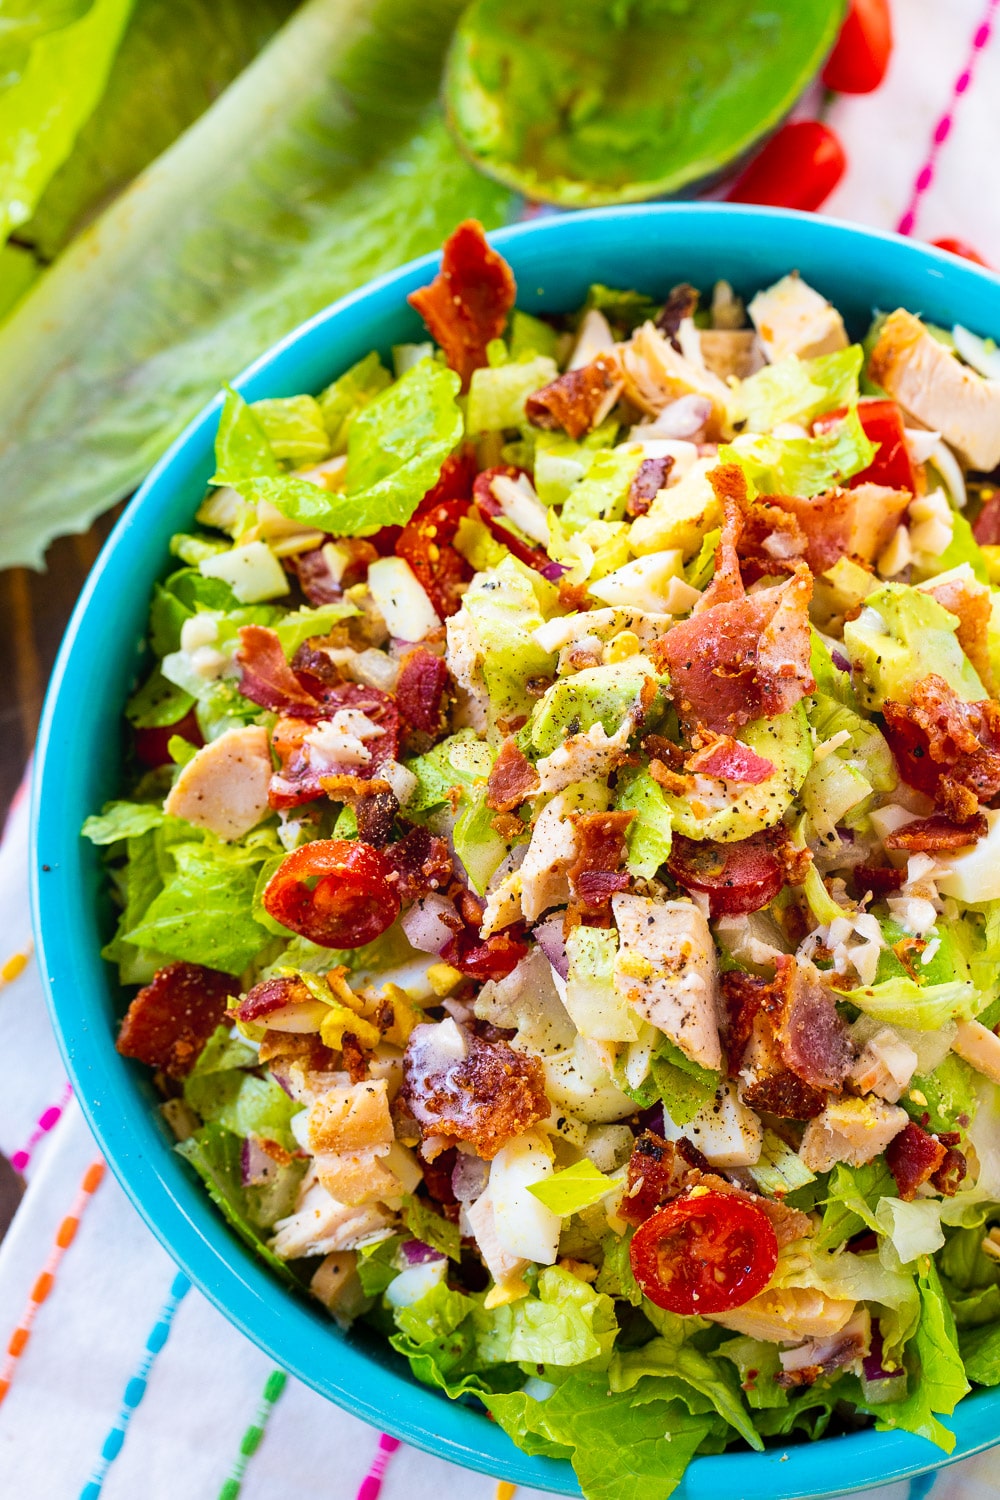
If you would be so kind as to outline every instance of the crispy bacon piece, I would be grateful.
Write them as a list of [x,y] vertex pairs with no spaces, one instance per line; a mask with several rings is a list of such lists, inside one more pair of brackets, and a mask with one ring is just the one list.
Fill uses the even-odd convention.
[[967,1159],[962,1151],[953,1146],[948,1146],[941,1164],[932,1174],[930,1180],[933,1186],[944,1196],[950,1197],[955,1195],[967,1174]]
[[833,998],[814,972],[804,971],[793,958],[782,955],[776,962],[776,976],[770,981],[733,971],[721,976],[721,986],[728,1014],[725,1042],[730,1073],[749,1072],[751,1080],[742,1097],[753,1108],[797,1119],[811,1119],[823,1111],[829,1092],[838,1091],[855,1058],[847,1032],[837,1013]]
[[728,843],[690,840],[675,834],[667,865],[675,880],[686,889],[708,894],[712,917],[747,914],[767,906],[779,893],[786,882],[787,872],[783,846],[787,843],[787,834],[782,824],[777,829],[760,831],[747,839]]
[[991,545],[1000,545],[1000,491],[997,491],[985,502],[973,526],[973,533],[980,546]]
[[1000,703],[988,699],[973,703],[964,703],[941,677],[933,673],[915,685],[909,706],[887,699],[883,706],[887,738],[904,781],[934,798],[956,822],[968,821],[977,815],[980,803],[989,803],[1000,791]]
[[437,1154],[432,1161],[422,1161],[424,1181],[429,1197],[439,1204],[450,1206],[458,1203],[452,1184],[452,1177],[458,1157],[457,1148],[451,1147]]
[[525,406],[527,420],[535,426],[549,430],[563,429],[573,439],[580,439],[603,421],[621,395],[623,383],[618,362],[612,354],[602,354],[589,364],[575,370],[567,371],[528,397]]
[[292,559],[303,593],[310,604],[317,607],[341,600],[346,589],[365,580],[370,563],[375,561],[379,555],[375,546],[368,539],[338,538],[336,545],[337,553],[347,555],[347,562],[338,577],[331,571],[330,560],[323,545],[307,552],[298,554]]
[[241,1000],[239,1005],[232,1013],[235,1019],[245,1023],[259,1023],[265,1021],[268,1016],[288,1005],[306,1003],[311,997],[307,988],[298,976],[284,975],[265,980],[252,987]]
[[508,737],[503,741],[487,781],[486,807],[499,813],[511,813],[537,791],[540,783],[537,771],[520,750],[514,737]]
[[986,835],[989,826],[983,814],[977,813],[965,824],[957,824],[945,814],[937,814],[911,822],[886,836],[883,842],[887,850],[904,850],[927,852],[962,848],[973,844]]
[[135,995],[122,1021],[116,1044],[119,1053],[161,1070],[173,1079],[182,1079],[190,1072],[209,1038],[226,1017],[228,998],[239,993],[239,983],[233,976],[201,965],[176,960],[158,970],[152,981]]
[[487,363],[487,345],[502,334],[516,297],[516,283],[509,264],[488,245],[482,225],[477,220],[467,220],[457,226],[444,244],[440,270],[429,285],[409,295],[408,301],[420,315],[435,341],[443,348],[448,363],[461,377],[463,390],[467,389],[473,372]]
[[239,690],[247,698],[261,706],[279,713],[292,714],[301,719],[314,720],[322,717],[323,711],[318,701],[301,683],[287,660],[279,638],[273,629],[256,625],[241,626],[239,633],[241,644],[236,658],[241,667]]
[[699,303],[699,291],[688,283],[682,283],[672,288],[662,309],[655,320],[655,326],[667,336],[677,353],[683,353],[676,336],[681,323],[686,318],[693,317]]
[[917,1125],[911,1121],[894,1137],[885,1150],[886,1161],[895,1180],[899,1196],[905,1201],[911,1201],[915,1196],[918,1188],[935,1174],[944,1162],[948,1148]]
[[748,785],[759,785],[774,775],[775,767],[771,761],[759,755],[748,746],[727,735],[712,735],[710,743],[704,744],[686,759],[685,765],[688,772],[716,778],[724,781]]
[[643,460],[631,482],[626,502],[626,513],[633,518],[647,513],[660,490],[666,486],[675,462],[673,456],[667,455],[659,458],[648,458]]
[[684,728],[690,733],[698,724],[723,733],[758,717],[771,717],[788,710],[815,687],[809,665],[811,648],[808,608],[812,593],[812,574],[801,565],[786,582],[751,595],[745,593],[736,549],[748,507],[745,475],[737,465],[721,465],[708,476],[725,510],[725,524],[717,551],[715,577],[689,618],[675,625],[649,649],[656,666],[669,672],[673,696]]
[[447,843],[443,838],[432,834],[424,827],[414,826],[399,840],[383,849],[382,854],[392,873],[401,904],[405,906],[425,895],[446,888],[453,875],[453,862]]
[[870,890],[876,897],[898,891],[908,878],[906,868],[897,868],[889,866],[873,866],[865,864],[856,866],[854,872],[855,887],[860,892]]
[[480,1157],[490,1161],[507,1142],[550,1114],[543,1068],[538,1058],[516,1051],[503,1041],[488,1041],[464,1031],[466,1050],[464,1058],[443,1057],[436,1045],[433,1024],[417,1026],[411,1035],[404,1058],[401,1100],[417,1123],[423,1135],[470,1142]]
[[805,559],[814,573],[824,572],[844,556],[851,556],[868,565],[875,562],[890,541],[912,498],[911,491],[865,482],[857,487],[833,489],[809,498],[794,496],[770,496],[765,505],[783,510],[796,521],[805,542]]
[[[325,783],[337,779],[336,769],[322,761],[313,763],[312,750],[305,738],[315,724],[304,717],[281,716],[272,731],[272,747],[279,758],[280,768],[271,778],[268,797],[274,809],[289,809],[333,792]],[[399,740],[399,715],[393,699],[378,689],[360,684],[338,682],[335,686],[323,690],[322,718],[331,718],[340,709],[358,710],[384,731],[365,742],[371,758],[364,764],[351,766],[348,780],[366,780],[377,776],[382,766],[396,757]]]
[[575,828],[577,855],[567,872],[571,890],[584,913],[596,913],[607,906],[613,894],[628,888],[629,876],[621,868],[627,856],[626,832],[635,816],[634,812],[612,811],[588,814],[571,814],[571,820]]
[[988,634],[991,617],[991,594],[988,588],[977,581],[964,578],[954,578],[927,590],[940,605],[956,616],[959,621],[956,638],[989,693],[995,692]]
[[743,582],[749,584],[762,578],[794,571],[796,563],[807,554],[807,540],[795,516],[781,508],[780,499],[766,497],[753,503],[743,525],[737,546]]
[[440,955],[441,959],[469,977],[483,981],[504,979],[528,953],[528,945],[513,932],[506,930],[491,934],[486,940],[480,939],[476,931],[466,927],[447,942]]
[[403,720],[413,729],[436,736],[440,728],[444,694],[448,679],[447,665],[442,657],[435,655],[422,646],[417,646],[405,654],[401,661],[395,692],[396,703]]
[[636,1140],[629,1161],[626,1187],[618,1212],[620,1217],[633,1224],[641,1224],[675,1191],[673,1182],[676,1162],[675,1147],[652,1130],[647,1128]]
[[360,839],[380,850],[390,841],[399,809],[399,803],[389,784],[381,778],[365,779],[358,775],[321,775],[320,782],[322,790],[332,801],[344,803],[354,810]]
[[810,668],[809,603],[812,593],[812,574],[801,568],[786,582],[749,596],[716,605],[673,626],[649,651],[656,665],[669,671],[674,699],[684,727],[700,724],[723,733],[761,717],[772,717],[789,710],[815,687]]

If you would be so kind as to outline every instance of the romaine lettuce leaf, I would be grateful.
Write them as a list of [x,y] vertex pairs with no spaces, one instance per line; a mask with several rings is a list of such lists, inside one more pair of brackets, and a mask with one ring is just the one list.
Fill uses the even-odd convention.
[[815,1238],[818,1249],[834,1250],[865,1229],[876,1230],[875,1212],[884,1196],[897,1197],[895,1182],[883,1158],[855,1167],[846,1163],[837,1163],[828,1180],[821,1227]]
[[616,522],[624,520],[626,502],[630,486],[644,458],[643,449],[637,444],[627,444],[614,449],[596,451],[584,478],[572,487],[563,506],[560,518],[563,531],[571,536],[594,520]]
[[307,395],[298,395],[292,397],[262,399],[254,402],[252,409],[262,428],[272,451],[278,459],[285,460],[295,467],[318,463],[330,455],[330,443],[322,411],[315,397]]
[[138,924],[123,934],[125,941],[135,946],[239,975],[271,940],[271,935],[252,917],[252,903],[259,865],[271,849],[227,849],[213,840],[174,844],[169,853],[174,867]]
[[672,842],[672,824],[671,813],[659,785],[644,767],[619,772],[615,805],[619,811],[632,811],[636,814],[626,833],[628,870],[635,878],[652,879],[669,856]]
[[589,1160],[585,1158],[529,1187],[529,1191],[546,1207],[561,1217],[567,1217],[597,1203],[617,1185]]
[[614,1353],[609,1372],[610,1389],[616,1393],[635,1389],[645,1377],[653,1377],[646,1387],[647,1392],[659,1389],[661,1381],[669,1382],[670,1395],[685,1400],[683,1390],[685,1386],[705,1397],[718,1414],[756,1451],[763,1450],[763,1444],[744,1405],[735,1371],[728,1365],[702,1352],[689,1341],[686,1327],[682,1324],[672,1337],[659,1336],[640,1348]]
[[858,988],[842,993],[842,997],[869,1015],[888,1024],[924,1031],[937,1030],[951,1020],[969,1020],[975,1017],[978,1001],[977,991],[972,983],[961,980],[921,986],[907,977],[897,976],[871,986]]
[[275,1256],[259,1232],[253,1220],[252,1190],[241,1186],[241,1163],[242,1141],[239,1135],[217,1123],[209,1123],[174,1148],[195,1170],[202,1179],[211,1197],[235,1231],[283,1281],[295,1285],[297,1280],[287,1263]]
[[843,350],[803,361],[794,355],[765,366],[755,374],[743,380],[736,389],[730,409],[730,420],[745,422],[746,430],[755,433],[769,433],[782,422],[806,425],[822,412],[856,405],[858,397],[858,379],[864,354],[859,344]]
[[[212,0],[212,4],[177,4],[177,0],[135,0],[98,104],[76,137],[71,154],[49,183],[30,220],[20,229],[18,238],[32,245],[45,264],[53,261],[75,231],[104,206],[167,147],[222,93],[295,8],[295,0]],[[77,13],[89,8],[90,0],[59,0],[61,10]]]
[[373,350],[326,388],[318,399],[330,443],[331,452],[336,455],[346,454],[350,425],[360,410],[393,382],[390,373],[383,365],[377,353]]
[[548,1266],[539,1271],[536,1296],[530,1296],[487,1310],[477,1305],[472,1317],[476,1328],[477,1357],[483,1365],[524,1362],[568,1367],[610,1358],[617,1327],[612,1299],[558,1266]]
[[296,1144],[289,1128],[291,1117],[303,1107],[291,1099],[281,1087],[269,1077],[259,1077],[238,1067],[209,1070],[193,1070],[184,1083],[184,1099],[207,1123],[214,1122],[243,1137],[253,1134],[275,1141],[289,1150],[296,1150]]
[[458,1225],[450,1222],[432,1208],[426,1200],[407,1195],[404,1199],[402,1214],[404,1224],[412,1237],[440,1251],[450,1259],[457,1262],[461,1259],[460,1235]]
[[40,0],[28,9],[17,7],[3,18],[3,34],[0,40],[0,245],[28,219],[51,178],[69,154],[78,133],[100,99],[134,0],[93,0],[89,3],[69,3],[65,0]]
[[667,1500],[679,1483],[692,1457],[713,1428],[713,1419],[691,1415],[682,1402],[655,1400],[637,1402],[633,1391],[611,1394],[605,1374],[583,1371],[572,1374],[543,1402],[523,1392],[482,1398],[498,1424],[522,1441],[525,1431],[536,1434],[552,1446],[532,1450],[554,1454],[571,1450],[573,1467],[588,1500]]
[[282,475],[283,470],[269,441],[263,422],[258,413],[237,391],[227,384],[215,442],[216,470],[212,480],[213,484],[237,486],[250,477]]
[[719,447],[720,463],[737,462],[759,494],[785,494],[809,497],[819,494],[868,467],[875,455],[875,448],[865,434],[855,408],[826,432],[811,438],[779,439],[764,435],[739,439],[733,444]]
[[970,1388],[958,1343],[954,1320],[944,1294],[934,1260],[928,1255],[920,1261],[917,1280],[920,1294],[921,1314],[916,1332],[907,1350],[908,1393],[904,1400],[872,1407],[878,1431],[900,1429],[922,1435],[950,1454],[955,1445],[955,1435],[937,1419],[939,1415],[950,1415]]
[[106,803],[99,815],[90,816],[83,825],[82,834],[97,846],[110,845],[122,839],[137,837],[161,825],[165,816],[159,804],[120,801]]
[[459,219],[476,216],[490,228],[503,218],[512,197],[468,167],[449,138],[436,103],[441,61],[462,0],[432,0],[415,8],[407,0],[308,0],[261,55],[161,160],[79,237],[31,290],[0,333],[0,486],[8,498],[0,565],[41,560],[48,539],[59,530],[75,530],[130,489],[217,386],[291,328],[356,286],[439,244]]

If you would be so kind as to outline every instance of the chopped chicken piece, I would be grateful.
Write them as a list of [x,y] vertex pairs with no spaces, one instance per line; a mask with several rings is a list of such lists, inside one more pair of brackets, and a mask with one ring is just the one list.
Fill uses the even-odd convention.
[[328,1253],[310,1280],[310,1291],[330,1312],[341,1318],[350,1319],[360,1312],[365,1302],[365,1297],[357,1271],[357,1254],[353,1250]]
[[351,1249],[389,1224],[390,1216],[380,1207],[372,1205],[354,1207],[343,1204],[330,1195],[319,1180],[315,1167],[310,1167],[301,1184],[294,1213],[276,1222],[271,1248],[280,1259],[287,1260]]
[[666,1140],[674,1142],[685,1136],[702,1154],[711,1166],[724,1170],[755,1165],[760,1159],[763,1141],[763,1134],[759,1116],[739,1099],[735,1083],[728,1079],[722,1085],[715,1098],[683,1126],[676,1126],[665,1109],[662,1135]]
[[349,1087],[334,1087],[321,1094],[310,1107],[307,1124],[307,1141],[309,1149],[315,1153],[363,1151],[378,1146],[389,1146],[395,1138],[389,1112],[387,1086],[385,1079],[361,1081]]
[[960,362],[955,355],[929,333],[919,318],[900,308],[884,322],[868,365],[873,379],[911,415],[943,436],[973,468],[989,472],[1000,463],[1000,381],[989,381]]
[[568,815],[571,810],[578,810],[578,804],[568,791],[556,795],[537,817],[526,853],[517,873],[520,879],[522,913],[527,920],[536,921],[547,908],[566,904],[571,896],[567,872],[577,856],[577,842],[575,828]]
[[323,1152],[314,1157],[319,1181],[333,1197],[350,1206],[400,1199],[404,1190],[399,1180],[383,1161],[389,1147],[380,1146],[359,1152]]
[[741,1306],[720,1314],[710,1315],[711,1320],[737,1332],[759,1340],[796,1345],[804,1338],[824,1338],[840,1332],[854,1315],[855,1301],[831,1297],[819,1289],[791,1286],[762,1292]]
[[918,1055],[891,1027],[885,1027],[868,1041],[849,1075],[851,1083],[863,1093],[873,1093],[890,1103],[895,1104],[910,1081],[918,1065]]
[[710,402],[712,410],[707,426],[707,436],[711,440],[724,436],[727,430],[729,391],[723,381],[709,371],[699,369],[675,350],[668,338],[650,321],[638,328],[628,343],[617,346],[627,396],[642,410],[655,415],[670,403],[687,395],[701,395]]
[[775,362],[793,354],[805,360],[846,348],[848,341],[841,314],[795,272],[754,296],[747,309],[769,360]]
[[182,769],[164,804],[165,812],[207,830],[225,841],[239,839],[251,830],[268,811],[268,791],[272,770],[267,731],[261,726],[252,725],[229,730],[197,751]]
[[819,1116],[808,1122],[799,1153],[806,1166],[815,1173],[828,1171],[840,1161],[859,1167],[883,1152],[892,1139],[907,1125],[909,1117],[903,1109],[872,1096],[863,1098],[845,1097],[831,1101]]
[[708,371],[725,381],[732,377],[745,379],[761,368],[764,362],[759,342],[753,330],[736,330],[708,329],[700,331],[700,346],[703,362]]
[[722,1067],[717,1001],[717,967],[714,943],[707,921],[701,910],[689,900],[661,901],[636,895],[618,894],[611,899],[620,942],[614,973],[615,990],[694,1061],[716,1071]]
[[996,1083],[1000,1083],[1000,1038],[978,1020],[959,1022],[952,1049],[972,1067]]

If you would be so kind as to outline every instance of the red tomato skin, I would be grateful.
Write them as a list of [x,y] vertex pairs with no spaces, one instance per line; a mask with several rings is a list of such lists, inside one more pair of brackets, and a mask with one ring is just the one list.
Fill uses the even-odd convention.
[[711,917],[748,914],[766,907],[779,893],[785,883],[785,870],[780,855],[766,832],[732,844],[700,843],[676,835],[667,865],[671,873],[682,887],[709,895]]
[[[322,947],[346,949],[360,947],[376,939],[390,927],[400,912],[400,901],[390,877],[390,868],[377,850],[359,840],[317,840],[298,848],[286,857],[265,888],[261,901],[271,918]],[[317,878],[313,889],[306,884],[308,878]]]
[[151,770],[172,763],[168,747],[169,740],[176,734],[199,747],[204,743],[194,710],[190,709],[177,723],[157,728],[136,728],[134,741],[136,756],[141,764]]
[[418,513],[405,526],[395,545],[395,554],[405,560],[425,590],[439,616],[443,619],[456,613],[461,603],[462,585],[471,581],[473,570],[464,557],[451,545],[462,519],[470,511],[470,501],[466,499],[448,499]]
[[990,264],[976,249],[960,238],[950,237],[944,237],[931,242],[934,247],[956,256],[966,259],[987,269],[992,269]]
[[681,1315],[724,1313],[747,1302],[766,1288],[776,1269],[778,1250],[774,1229],[764,1212],[746,1198],[730,1193],[696,1190],[656,1211],[635,1231],[630,1248],[631,1268],[642,1291],[655,1305]]
[[775,133],[728,191],[726,197],[728,201],[760,204],[814,212],[822,205],[839,182],[846,168],[846,157],[840,142],[830,128],[818,121],[797,121],[785,125]]
[[823,84],[833,91],[851,94],[865,94],[877,89],[885,77],[893,45],[891,15],[888,0],[851,0],[850,8],[840,33],[821,75]]
[[[879,447],[872,464],[848,480],[848,486],[852,488],[867,482],[916,493],[916,481],[912,461],[906,444],[904,423],[902,413],[896,402],[886,399],[861,399],[857,409],[860,422],[868,438]],[[813,423],[816,434],[825,431],[846,415],[846,407],[823,415]]]

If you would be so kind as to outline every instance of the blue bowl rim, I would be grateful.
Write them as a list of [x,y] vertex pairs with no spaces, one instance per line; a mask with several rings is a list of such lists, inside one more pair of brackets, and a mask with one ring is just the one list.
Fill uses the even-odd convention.
[[[282,1321],[305,1326],[287,1307],[298,1307],[247,1249],[240,1267],[232,1262],[233,1237],[205,1196],[205,1214],[188,1215],[158,1174],[155,1162],[140,1157],[128,1164],[128,1111],[147,1110],[131,1080],[119,1090],[127,1110],[113,1119],[83,1085],[87,1069],[102,1077],[102,1063],[115,1055],[105,1028],[92,1029],[61,1001],[76,983],[72,958],[60,929],[65,914],[58,887],[42,880],[79,841],[76,831],[58,822],[58,768],[75,721],[70,708],[75,653],[86,645],[88,612],[127,556],[140,514],[171,487],[173,471],[189,448],[213,432],[222,399],[219,395],[205,406],[169,447],[127,506],[100,554],[69,622],[50,681],[40,725],[32,783],[30,884],[34,928],[49,1011],[63,1058],[85,1117],[120,1185],[164,1249],[229,1321],[303,1383],[374,1426],[436,1456],[498,1478],[564,1495],[580,1494],[568,1464],[526,1456],[482,1416],[374,1361],[347,1338],[340,1342],[334,1379],[303,1360],[283,1335]],[[754,1500],[814,1500],[917,1476],[983,1451],[1000,1441],[1000,1394],[980,1390],[964,1400],[949,1423],[958,1441],[947,1457],[916,1436],[894,1431],[859,1433],[755,1453],[736,1452],[694,1460],[677,1494],[679,1500],[705,1500],[722,1492]],[[941,250],[848,223],[784,210],[715,203],[667,203],[617,206],[537,219],[496,231],[489,238],[500,251],[541,236],[583,233],[608,221],[682,223],[711,228],[742,220],[823,248],[829,257],[875,242],[900,264],[923,265],[934,277],[997,291],[998,278]],[[438,265],[439,253],[434,251],[374,280],[303,322],[254,361],[231,383],[254,398],[266,394],[261,383],[286,356],[363,304],[420,286]],[[840,1475],[836,1492],[829,1490],[830,1473]]]

